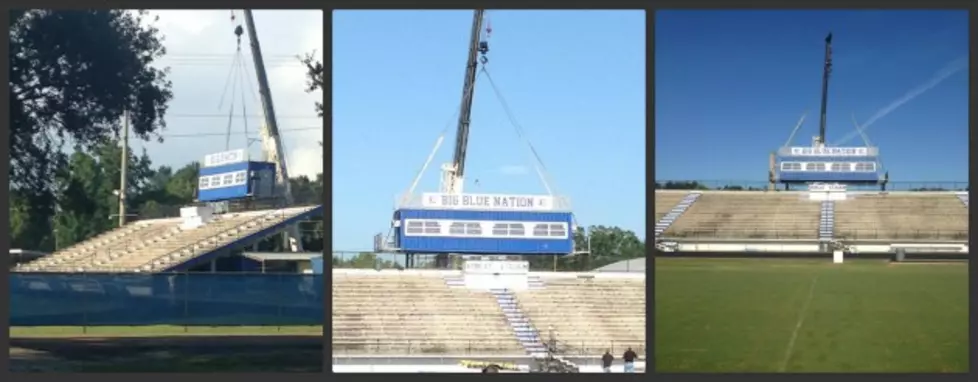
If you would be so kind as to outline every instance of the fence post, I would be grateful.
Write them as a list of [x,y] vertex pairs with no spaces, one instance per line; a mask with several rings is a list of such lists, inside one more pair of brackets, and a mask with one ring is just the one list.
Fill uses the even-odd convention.
[[184,307],[183,318],[183,328],[185,333],[187,333],[189,328],[187,324],[189,321],[189,274],[179,274],[176,276],[184,279],[183,302]]

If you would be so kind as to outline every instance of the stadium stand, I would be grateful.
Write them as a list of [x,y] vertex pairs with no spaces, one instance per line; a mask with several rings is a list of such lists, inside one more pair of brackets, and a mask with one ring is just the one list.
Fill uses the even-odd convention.
[[674,223],[668,229],[663,236],[670,237],[701,238],[720,238],[793,239],[816,239],[818,235],[820,212],[820,204],[805,200],[806,194],[801,192],[758,192],[723,191],[719,192],[703,192],[702,196]]
[[848,200],[835,202],[835,237],[842,239],[911,239],[968,240],[968,208],[953,194],[943,193],[907,192],[905,193],[873,194],[850,194]]
[[549,337],[548,329],[552,327],[559,347],[565,354],[600,355],[610,348],[617,354],[630,346],[638,352],[645,348],[646,307],[644,278],[608,278],[578,277],[572,274],[568,276],[542,278],[547,286],[542,289],[533,289],[516,293],[521,307],[545,340]]
[[655,221],[658,222],[678,204],[688,192],[686,191],[665,191],[655,190]]
[[464,288],[450,288],[440,273],[405,273],[394,271],[352,270],[334,270],[332,284],[332,346],[334,354],[491,354],[520,355],[525,354],[495,299],[489,292],[474,291]]
[[199,227],[187,229],[180,227],[183,221],[179,218],[172,218],[138,221],[61,250],[37,260],[18,266],[15,270],[35,272],[151,272],[163,270],[204,255],[275,225],[297,217],[318,207],[309,206],[214,215],[213,220]]

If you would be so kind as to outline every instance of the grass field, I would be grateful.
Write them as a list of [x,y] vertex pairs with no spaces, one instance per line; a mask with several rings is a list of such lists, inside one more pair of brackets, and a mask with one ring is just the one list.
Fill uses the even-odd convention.
[[968,372],[969,304],[967,263],[924,264],[912,263],[891,264],[880,260],[849,260],[842,264],[833,264],[827,260],[789,259],[717,259],[657,258],[655,268],[655,347],[656,367],[658,372]]

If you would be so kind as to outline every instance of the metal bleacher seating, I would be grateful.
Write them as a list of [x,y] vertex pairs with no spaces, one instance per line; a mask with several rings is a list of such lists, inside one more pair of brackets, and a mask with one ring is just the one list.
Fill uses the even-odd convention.
[[392,271],[372,271],[334,270],[332,284],[332,348],[334,354],[430,354],[435,355],[472,354],[523,355],[524,350],[514,335],[494,297],[487,292],[474,291],[463,288],[450,288],[439,274],[430,275]]
[[646,325],[645,278],[590,278],[562,277],[558,278],[544,278],[545,288],[528,290],[517,293],[520,307],[535,326],[544,340],[549,339],[551,326],[559,349],[565,354],[588,355],[602,355],[607,349],[619,354],[629,347],[639,353],[645,352]]
[[213,220],[199,227],[188,229],[181,228],[181,218],[156,219],[135,222],[66,248],[34,261],[19,265],[13,271],[44,272],[152,272],[162,270],[203,255],[309,211],[316,207],[309,206],[269,210],[254,211],[216,215]]

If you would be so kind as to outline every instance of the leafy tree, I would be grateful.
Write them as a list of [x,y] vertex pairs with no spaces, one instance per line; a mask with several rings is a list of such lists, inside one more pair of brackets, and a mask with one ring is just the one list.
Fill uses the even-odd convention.
[[164,128],[163,115],[172,96],[165,72],[150,65],[165,53],[158,30],[140,25],[145,12],[134,13],[122,10],[10,10],[10,87],[10,191],[13,198],[11,204],[18,207],[11,221],[17,224],[12,241],[23,247],[51,247],[52,222],[58,205],[57,194],[66,190],[77,192],[85,185],[56,185],[60,170],[69,167],[69,155],[63,150],[67,144],[91,151],[118,135],[124,110],[129,110],[132,135],[138,139],[160,139],[159,131]]
[[[299,59],[307,70],[307,92],[312,92],[318,90],[322,90],[324,87],[323,79],[324,67],[322,63],[314,59],[314,55],[310,53]],[[316,109],[319,116],[323,117],[323,104],[320,102],[316,102]]]
[[379,268],[380,269],[384,269],[397,268],[397,264],[392,261],[379,259],[375,253],[369,252],[360,252],[355,256],[348,258],[334,255],[332,258],[332,266],[335,268],[348,268],[371,269]]

